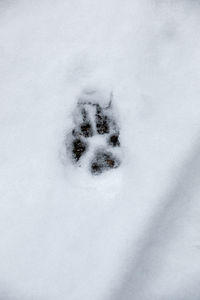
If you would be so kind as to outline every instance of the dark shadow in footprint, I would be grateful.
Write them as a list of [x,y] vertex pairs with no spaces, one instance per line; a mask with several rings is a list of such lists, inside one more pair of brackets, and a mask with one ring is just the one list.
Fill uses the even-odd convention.
[[96,127],[98,134],[104,135],[102,134],[108,134],[110,130],[109,126],[110,120],[109,122],[108,115],[107,117],[104,113],[104,109],[102,109],[102,107],[98,104],[96,107]]
[[88,114],[88,113],[85,108],[84,109],[83,107],[81,112],[83,121],[80,125],[80,134],[87,138],[88,137],[94,136],[93,135],[93,133],[92,126],[89,119]]
[[91,137],[93,136],[93,132],[91,124],[89,122],[85,122],[80,125],[80,130],[82,135],[87,138],[87,137]]
[[99,175],[100,174],[104,171],[111,169],[116,168],[120,165],[120,161],[110,152],[102,150],[98,150],[95,155],[94,159],[91,162],[91,173],[95,175]]
[[79,161],[79,160],[86,150],[87,149],[87,145],[84,141],[79,138],[75,138],[77,139],[73,140],[72,147],[72,154],[73,158],[76,162]]
[[108,142],[108,144],[113,147],[117,147],[118,146],[119,148],[120,144],[119,137],[119,133],[115,133],[117,134],[113,134],[109,137]]

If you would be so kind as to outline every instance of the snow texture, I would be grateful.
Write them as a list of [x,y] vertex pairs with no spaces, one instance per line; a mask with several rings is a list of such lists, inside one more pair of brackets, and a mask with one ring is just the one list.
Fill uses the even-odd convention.
[[[200,55],[200,1],[189,0],[36,0],[0,0],[0,223],[0,300],[200,300],[200,140]],[[114,112],[120,132],[120,145],[111,151],[119,150],[120,166],[97,176],[92,175],[84,164],[80,167],[74,165],[66,150],[66,139],[74,126],[74,112],[81,94],[87,95],[89,91],[99,91],[96,104],[105,99],[105,106],[112,92]],[[90,143],[91,159],[98,142],[97,135],[87,138],[95,141]],[[107,139],[102,135],[101,143],[107,143]]]

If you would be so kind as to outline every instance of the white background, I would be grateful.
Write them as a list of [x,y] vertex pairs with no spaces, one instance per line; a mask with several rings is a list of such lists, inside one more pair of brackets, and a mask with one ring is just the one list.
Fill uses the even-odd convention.
[[[0,0],[0,300],[196,300],[200,299],[200,144],[199,136],[200,118],[200,7],[197,1],[115,0],[35,0],[20,1]],[[85,86],[92,86],[113,93],[120,120],[123,163],[119,169],[96,178],[89,175],[85,169],[76,169],[65,159],[64,142],[65,136],[72,126],[71,114],[76,104],[77,98]]]

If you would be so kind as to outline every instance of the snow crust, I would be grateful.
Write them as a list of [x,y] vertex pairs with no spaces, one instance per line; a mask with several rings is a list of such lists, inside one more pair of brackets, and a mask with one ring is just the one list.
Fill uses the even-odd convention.
[[[200,300],[200,187],[199,183],[200,169],[200,146],[199,142],[200,114],[200,55],[200,24],[199,17],[200,9],[198,1],[116,0],[75,0],[5,1],[0,2],[0,218],[0,300],[7,300],[119,300]],[[120,168],[95,178],[81,168],[74,168],[65,155],[65,138],[73,124],[72,112],[82,91],[90,91],[97,88],[106,98],[112,91],[120,124],[122,163]]]

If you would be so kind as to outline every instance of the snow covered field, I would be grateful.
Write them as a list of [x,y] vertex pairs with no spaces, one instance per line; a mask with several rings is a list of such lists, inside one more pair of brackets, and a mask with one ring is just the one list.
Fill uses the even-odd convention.
[[[200,1],[153,0],[0,0],[0,300],[196,300],[200,299],[200,131]],[[87,87],[113,94],[119,121],[122,163],[119,168],[98,176],[93,176],[84,168],[76,168],[66,157],[65,138],[73,125],[72,113],[82,90]]]

